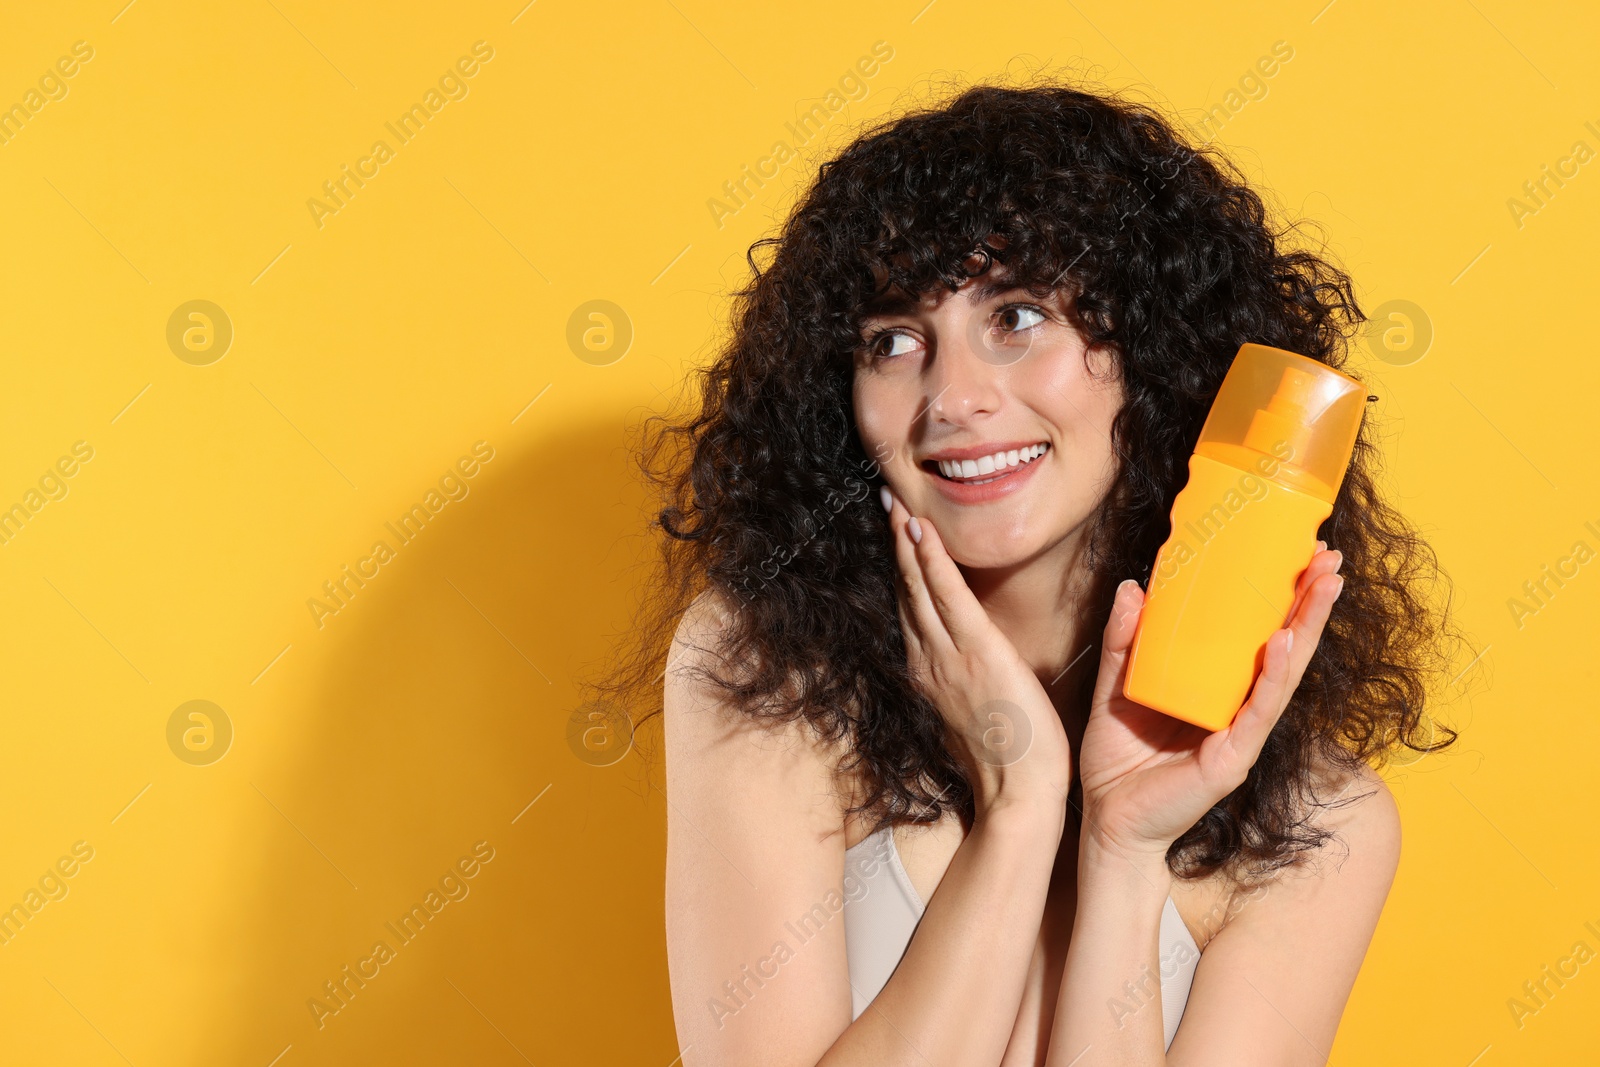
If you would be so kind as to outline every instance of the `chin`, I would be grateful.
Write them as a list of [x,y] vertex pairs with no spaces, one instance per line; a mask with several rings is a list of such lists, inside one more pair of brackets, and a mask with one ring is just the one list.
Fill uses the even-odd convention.
[[[1025,529],[1005,529],[991,519],[986,520],[975,514],[948,520],[938,526],[948,553],[954,561],[963,567],[974,569],[1004,569],[1027,561],[1037,556],[1051,543],[1061,538],[1053,538],[1040,531]],[[936,515],[933,522],[938,523],[939,519]]]

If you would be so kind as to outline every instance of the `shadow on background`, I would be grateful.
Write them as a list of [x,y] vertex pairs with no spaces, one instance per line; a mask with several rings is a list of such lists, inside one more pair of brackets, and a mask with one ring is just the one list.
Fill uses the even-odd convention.
[[[334,640],[297,734],[308,740],[293,762],[253,774],[251,783],[283,816],[267,814],[261,838],[238,845],[252,869],[236,874],[248,888],[225,936],[236,944],[234,978],[217,992],[213,1033],[199,1043],[213,1062],[268,1063],[290,1045],[279,1063],[669,1063],[676,1055],[666,981],[661,905],[666,827],[638,753],[606,768],[583,763],[567,745],[567,718],[583,697],[575,683],[610,653],[609,635],[625,630],[639,561],[646,559],[644,495],[619,424],[562,436],[529,455],[499,451],[471,486],[326,624]],[[409,943],[397,936],[402,919],[431,892],[437,910]],[[453,867],[484,840],[494,856],[466,879]],[[380,940],[393,954],[381,963]]]

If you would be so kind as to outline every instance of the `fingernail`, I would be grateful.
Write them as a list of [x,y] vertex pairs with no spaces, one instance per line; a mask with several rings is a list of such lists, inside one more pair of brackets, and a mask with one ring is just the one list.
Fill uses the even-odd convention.
[[1287,631],[1287,636],[1285,646],[1286,653],[1292,652],[1294,640],[1294,631],[1291,629]]
[[1122,581],[1117,587],[1114,599],[1122,599],[1123,595],[1127,590],[1130,585],[1137,585],[1137,580],[1130,578]]
[[1345,580],[1344,576],[1340,576],[1338,586],[1336,590],[1335,598],[1336,600],[1341,593],[1345,585]]
[[1334,569],[1335,574],[1342,566],[1344,557],[1342,551],[1336,551],[1337,558],[1338,556]]
[[922,537],[922,533],[920,525],[916,517],[912,516],[909,520],[908,525],[908,531],[914,543],[920,544]]
[[1317,548],[1318,552],[1326,551],[1327,547],[1326,541],[1319,539],[1317,542]]
[[893,503],[893,498],[890,490],[886,485],[880,487],[880,501],[886,513],[892,511]]

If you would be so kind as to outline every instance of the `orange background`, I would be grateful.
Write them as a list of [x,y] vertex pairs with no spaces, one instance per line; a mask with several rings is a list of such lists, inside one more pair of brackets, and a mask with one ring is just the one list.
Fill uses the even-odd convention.
[[[1318,222],[1385,329],[1354,364],[1380,400],[1391,489],[1456,580],[1455,608],[1485,654],[1447,693],[1463,737],[1455,752],[1392,772],[1407,835],[1400,873],[1332,1054],[1334,1063],[1565,1064],[1592,1057],[1600,968],[1587,964],[1519,1027],[1507,1002],[1582,941],[1599,952],[1600,864],[1591,841],[1600,488],[1594,465],[1593,255],[1600,218],[1600,99],[1591,52],[1600,20],[1562,5],[1331,3],[1212,5],[811,3],[747,10],[690,0],[335,5],[279,0],[219,4],[111,0],[11,7],[0,33],[0,103],[25,106],[0,145],[0,188],[7,210],[0,506],[26,509],[0,550],[7,740],[0,748],[0,908],[52,892],[0,948],[0,1059],[9,1064],[670,1063],[677,1056],[667,995],[661,901],[664,819],[661,776],[635,754],[607,767],[580,759],[566,737],[582,680],[626,628],[647,542],[626,432],[712,351],[751,241],[770,231],[802,186],[859,125],[963,83],[1065,64],[1150,101],[1230,150],[1283,214]],[[322,1026],[308,1004],[433,889],[439,912]],[[735,212],[707,206],[781,139],[798,151]],[[307,607],[349,564],[371,576],[331,614]],[[573,312],[595,299],[617,306],[603,333],[568,341]],[[1510,603],[1565,557],[1568,576],[1531,614]],[[332,212],[307,207],[347,166],[368,168]],[[387,128],[435,87],[437,106],[404,142]],[[839,106],[802,145],[786,127],[817,104]],[[893,53],[870,78],[839,82],[879,41]],[[408,544],[386,529],[416,504],[429,521]],[[493,453],[470,477],[449,472],[479,441]],[[1534,202],[1523,189],[1549,166],[1567,174]],[[470,877],[448,875],[476,847],[493,853]],[[93,457],[52,474],[80,440]]]

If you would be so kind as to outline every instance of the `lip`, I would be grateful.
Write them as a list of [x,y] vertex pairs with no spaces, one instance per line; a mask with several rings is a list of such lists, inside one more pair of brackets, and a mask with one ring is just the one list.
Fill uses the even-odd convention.
[[[1008,468],[1008,472],[979,485],[950,481],[935,471],[918,468],[934,482],[936,489],[948,500],[959,505],[977,505],[1002,499],[1021,490],[1032,476],[1036,468],[1054,458],[1056,450],[1053,444],[1044,454],[1031,462]],[[972,453],[971,449],[946,451],[932,455],[927,459],[975,459],[1001,450],[1000,446],[985,446],[989,450]],[[1012,448],[1024,448],[1040,442],[1027,441],[1004,447],[1008,451]]]
[[1038,444],[1049,444],[1049,440],[1036,438],[1007,442],[1000,442],[941,450],[922,457],[919,462],[947,460],[977,460],[984,456],[1026,448]]

